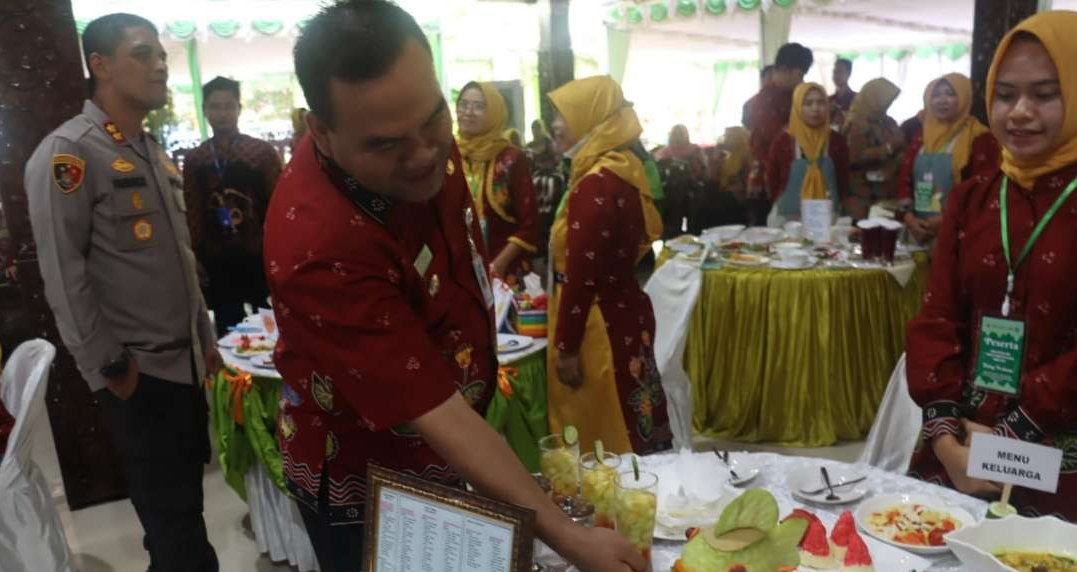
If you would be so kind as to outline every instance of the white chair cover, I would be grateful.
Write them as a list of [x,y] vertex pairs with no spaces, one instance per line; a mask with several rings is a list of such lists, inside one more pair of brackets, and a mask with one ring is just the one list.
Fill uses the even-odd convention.
[[43,402],[50,366],[57,350],[46,340],[37,339],[21,344],[11,356],[0,379],[0,398],[16,420],[0,468],[0,569],[4,572],[73,572],[70,552],[60,518],[42,472],[31,456],[35,429],[41,421],[48,422]]
[[[651,300],[654,310],[656,322],[655,356],[667,402],[667,408],[674,436],[674,449],[692,448],[692,416],[693,412],[690,380],[682,365],[690,320],[702,286],[702,276],[701,263],[692,262],[678,256],[668,261],[656,270],[644,288]],[[706,259],[709,248],[704,251],[702,260]]]
[[860,461],[891,472],[901,474],[907,472],[922,426],[922,411],[909,395],[906,372],[906,358],[903,353],[894,370],[882,402],[877,412],[875,420],[866,441]]
[[267,554],[274,563],[286,561],[301,572],[320,572],[319,566],[298,508],[293,500],[275,486],[260,463],[254,463],[245,476],[245,481],[253,531],[260,553]]

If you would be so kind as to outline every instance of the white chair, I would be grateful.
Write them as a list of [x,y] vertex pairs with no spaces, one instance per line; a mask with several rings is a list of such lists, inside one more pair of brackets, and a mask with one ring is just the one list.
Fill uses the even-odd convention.
[[667,409],[674,437],[674,449],[692,448],[692,421],[693,411],[690,380],[682,365],[690,322],[702,285],[702,263],[706,258],[709,246],[698,263],[678,257],[671,259],[656,270],[644,288],[652,303],[656,321],[655,356],[667,402]]
[[48,341],[37,339],[21,344],[11,356],[0,379],[0,399],[16,419],[0,468],[0,569],[4,572],[73,572],[71,556],[62,524],[43,474],[31,456],[35,427],[47,419],[44,406],[44,398],[50,366],[57,351]]
[[906,358],[903,353],[895,368],[867,439],[860,461],[887,471],[902,474],[907,472],[922,426],[922,410],[912,399],[909,394],[906,371]]

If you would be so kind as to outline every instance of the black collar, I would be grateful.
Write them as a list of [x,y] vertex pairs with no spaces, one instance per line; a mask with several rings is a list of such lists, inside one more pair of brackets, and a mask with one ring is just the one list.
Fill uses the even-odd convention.
[[354,204],[384,227],[393,207],[393,202],[389,199],[365,188],[331,159],[323,154],[318,148],[317,144],[313,144],[315,155],[321,167],[338,190]]

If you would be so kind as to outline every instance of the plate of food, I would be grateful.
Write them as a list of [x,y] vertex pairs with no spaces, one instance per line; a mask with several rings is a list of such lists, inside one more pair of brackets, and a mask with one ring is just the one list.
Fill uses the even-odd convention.
[[950,506],[934,497],[920,495],[898,494],[874,497],[860,506],[856,512],[856,520],[861,529],[877,539],[895,546],[918,554],[935,555],[948,553],[945,535],[975,523],[974,517],[962,508]]
[[246,358],[250,358],[257,355],[268,355],[272,354],[275,348],[275,341],[261,335],[251,335],[241,334],[237,345],[231,348],[232,353],[239,357]]
[[500,354],[512,353],[524,350],[532,346],[534,342],[533,338],[526,336],[507,334],[497,334],[497,352]]
[[1011,516],[1003,519],[986,519],[978,524],[965,527],[948,535],[945,541],[966,567],[979,572],[1077,572],[1077,526],[1052,517],[1029,518],[1020,516]]
[[701,239],[717,243],[723,243],[735,239],[744,231],[746,226],[737,224],[739,225],[729,225],[709,228],[703,231]]
[[275,369],[275,366],[272,353],[267,354],[260,354],[251,356],[250,360],[251,364],[257,367],[267,369]]
[[725,263],[733,266],[748,267],[757,267],[764,266],[770,263],[771,259],[765,256],[758,255],[739,252],[734,252],[724,256],[721,260]]

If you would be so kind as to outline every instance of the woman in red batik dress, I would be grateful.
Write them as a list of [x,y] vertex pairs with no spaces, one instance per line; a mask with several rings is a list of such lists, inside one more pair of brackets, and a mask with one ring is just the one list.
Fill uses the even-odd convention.
[[530,270],[529,259],[536,253],[539,233],[537,204],[529,162],[523,150],[513,146],[504,135],[508,118],[506,105],[502,96],[492,84],[472,82],[464,87],[457,102],[457,115],[459,127],[459,146],[468,183],[473,196],[490,259],[490,272],[512,284]]
[[[998,497],[999,485],[967,477],[971,436],[978,431],[1051,446],[1063,450],[1062,474],[1056,494],[1016,488],[1011,502],[1023,515],[1055,515],[1071,521],[1077,520],[1077,282],[1073,281],[1077,260],[1077,197],[1069,196],[1077,187],[1077,69],[1065,63],[1077,50],[1077,12],[1043,12],[1018,25],[1001,43],[987,79],[987,99],[991,128],[1003,149],[1002,169],[983,173],[959,185],[949,197],[921,314],[909,324],[907,340],[909,392],[925,411],[922,442],[914,456],[909,472],[920,479],[952,486],[964,492],[990,498]],[[985,340],[1015,341],[1024,325],[1024,356],[1010,377],[977,366],[982,358],[1004,366],[997,353],[979,351]]]
[[554,338],[548,356],[548,411],[551,431],[558,432],[567,424],[578,428],[582,450],[588,451],[599,438],[610,452],[645,454],[670,449],[672,438],[665,398],[654,356],[655,319],[651,302],[641,288],[635,273],[637,263],[661,234],[661,219],[653,203],[645,168],[630,148],[642,131],[634,110],[624,99],[620,86],[609,76],[598,76],[569,83],[549,95],[559,114],[552,126],[558,147],[572,160],[569,190],[559,207],[552,230],[551,255],[556,282],[549,308],[550,329]]

